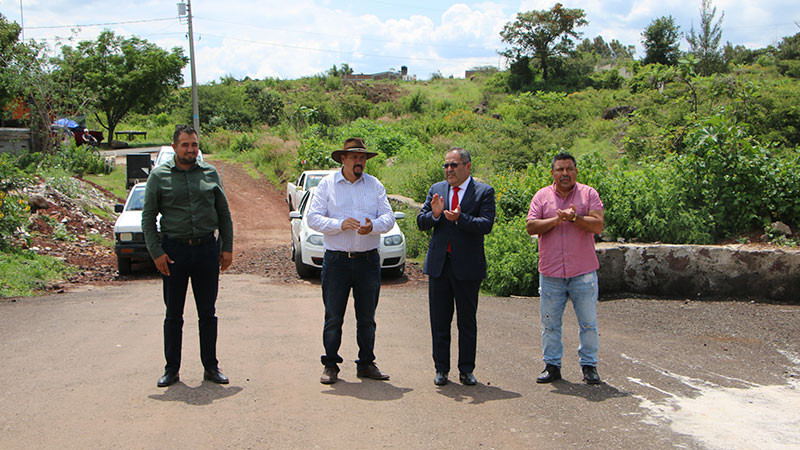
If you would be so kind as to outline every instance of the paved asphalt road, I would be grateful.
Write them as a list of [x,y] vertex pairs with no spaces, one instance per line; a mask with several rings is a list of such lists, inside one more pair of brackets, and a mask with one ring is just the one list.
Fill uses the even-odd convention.
[[[221,386],[202,381],[194,306],[187,302],[181,382],[164,390],[155,386],[163,366],[161,327],[163,316],[160,281],[146,275],[123,286],[103,287],[48,296],[0,301],[0,376],[3,380],[0,414],[0,448],[451,448],[617,448],[640,449],[687,448],[799,448],[800,439],[800,307],[739,302],[700,302],[684,300],[620,299],[603,301],[599,306],[602,386],[583,385],[576,357],[577,327],[570,307],[565,315],[565,380],[549,385],[537,385],[534,380],[542,368],[538,299],[481,297],[479,308],[478,386],[434,386],[425,285],[384,287],[378,309],[377,354],[379,367],[393,377],[387,382],[357,379],[354,364],[343,364],[340,383],[324,387],[319,382],[323,309],[318,284],[276,284],[265,278],[247,275],[223,275],[218,310],[220,321],[219,355],[223,371],[231,378],[231,385]],[[353,316],[349,308],[341,353],[347,362],[356,359]]]

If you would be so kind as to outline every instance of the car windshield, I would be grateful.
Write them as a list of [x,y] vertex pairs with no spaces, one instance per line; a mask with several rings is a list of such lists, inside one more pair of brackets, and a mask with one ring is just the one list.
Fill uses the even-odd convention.
[[308,179],[306,185],[306,189],[316,187],[319,183],[326,175],[322,174],[317,174],[319,175],[308,175]]
[[125,209],[127,211],[139,211],[143,210],[143,208],[145,189],[143,188],[135,188],[132,192],[127,201]]
[[[175,154],[173,150],[172,150],[167,147],[167,149],[163,149],[159,152],[156,160],[154,164],[154,168],[169,161],[173,159]],[[203,161],[203,157],[202,152],[199,152],[197,158],[198,161]]]

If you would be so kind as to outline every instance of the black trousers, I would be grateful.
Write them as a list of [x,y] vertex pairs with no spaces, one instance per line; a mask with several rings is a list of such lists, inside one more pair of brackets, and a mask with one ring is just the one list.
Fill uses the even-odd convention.
[[436,372],[449,372],[450,365],[451,324],[455,308],[457,312],[458,344],[459,351],[458,358],[458,368],[461,373],[474,372],[475,365],[477,334],[477,325],[476,316],[480,286],[482,280],[459,280],[455,278],[449,256],[445,263],[441,277],[429,277],[429,304],[432,338],[433,358]]
[[190,246],[165,237],[162,240],[162,248],[174,262],[170,267],[170,276],[163,276],[163,294],[166,307],[166,316],[164,322],[164,349],[166,361],[165,370],[177,372],[181,364],[183,314],[188,283],[191,280],[198,316],[198,322],[201,360],[205,369],[212,370],[218,367],[216,355],[217,327],[217,318],[215,314],[215,304],[218,291],[219,269],[219,250],[215,239],[200,245]]

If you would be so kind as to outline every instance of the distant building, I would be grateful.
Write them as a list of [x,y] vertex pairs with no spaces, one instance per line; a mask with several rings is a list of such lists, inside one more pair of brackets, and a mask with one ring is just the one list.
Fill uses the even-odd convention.
[[408,70],[406,66],[402,66],[400,72],[394,71],[393,70],[381,72],[373,74],[346,74],[342,76],[342,81],[352,81],[375,80],[393,80],[412,81],[416,81],[416,75],[412,76],[408,76]]

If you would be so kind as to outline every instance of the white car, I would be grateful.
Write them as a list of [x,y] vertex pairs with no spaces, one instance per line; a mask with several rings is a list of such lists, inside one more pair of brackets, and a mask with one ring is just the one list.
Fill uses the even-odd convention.
[[[154,163],[152,167],[156,167],[174,158],[175,151],[172,146],[161,146]],[[202,152],[198,150],[198,154],[197,158],[199,161],[203,161],[203,157]]]
[[[307,221],[307,215],[315,189],[311,189],[305,193],[301,200],[297,211],[290,212],[292,247],[292,259],[295,263],[298,275],[302,278],[307,278],[315,274],[317,270],[321,268],[324,254],[323,235],[309,227]],[[382,271],[390,276],[401,277],[404,273],[406,258],[406,240],[404,235],[396,223],[390,231],[381,235],[379,250]],[[395,212],[395,219],[403,219],[406,215],[402,212]]]
[[309,170],[302,172],[295,183],[287,183],[287,192],[286,201],[289,206],[290,211],[296,210],[305,192],[316,187],[325,176],[338,172],[338,168],[333,170]]
[[115,211],[121,213],[114,224],[114,249],[117,256],[118,268],[120,275],[125,275],[131,273],[131,265],[133,261],[147,261],[151,259],[150,255],[147,249],[141,223],[146,183],[141,182],[134,185],[131,189],[124,205],[115,205]]

